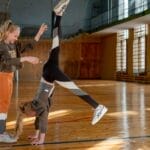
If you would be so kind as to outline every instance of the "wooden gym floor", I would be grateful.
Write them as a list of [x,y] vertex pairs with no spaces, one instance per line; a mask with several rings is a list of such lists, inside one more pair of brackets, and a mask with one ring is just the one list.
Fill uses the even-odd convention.
[[[81,88],[87,92],[96,99],[99,103],[103,104],[108,107],[108,111],[106,115],[95,125],[91,125],[91,121],[93,113],[93,111],[91,107],[79,98],[75,96],[69,91],[59,86],[56,86],[55,95],[54,93],[53,100],[51,110],[49,116],[49,125],[48,132],[46,135],[46,140],[44,145],[34,146],[30,145],[29,141],[26,137],[34,132],[34,128],[33,124],[34,118],[26,118],[24,121],[24,131],[18,142],[14,144],[0,144],[0,149],[7,150],[150,150],[150,85],[146,84],[130,83],[113,81],[93,80],[80,80],[75,81],[79,86]],[[16,108],[19,103],[25,101],[31,100],[35,93],[38,86],[38,82],[21,82],[18,84],[14,84],[14,89],[13,96],[10,109],[8,116],[7,127],[8,131],[13,132],[16,116]]]

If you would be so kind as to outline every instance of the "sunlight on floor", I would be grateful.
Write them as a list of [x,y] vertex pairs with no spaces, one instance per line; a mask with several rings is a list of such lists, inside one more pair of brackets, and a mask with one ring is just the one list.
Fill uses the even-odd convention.
[[150,111],[150,108],[147,108],[144,110],[149,111]]
[[98,87],[103,86],[114,86],[114,84],[97,84],[93,83],[95,84],[87,84],[81,85],[83,84],[79,85],[78,83],[79,87],[93,87],[100,86]]
[[[69,114],[73,111],[69,109],[68,110],[64,109],[66,110],[60,110],[54,111],[49,113],[48,118],[49,120],[55,118],[64,116]],[[23,119],[24,125],[26,125],[33,124],[35,119],[35,117],[27,117],[29,118],[25,118]],[[7,124],[7,129],[11,129],[15,127],[16,121],[16,120],[8,122],[7,123],[6,126]]]
[[100,150],[113,150],[111,149],[116,150],[121,150],[119,149],[123,147],[122,146],[126,143],[122,140],[124,139],[119,139],[119,137],[112,137],[114,138],[109,138],[104,141],[102,141],[94,145],[93,148],[87,148],[87,150],[97,149]]
[[122,117],[124,115],[136,115],[140,114],[136,111],[125,111],[123,112],[117,112],[111,113],[107,113],[108,116],[115,117]]

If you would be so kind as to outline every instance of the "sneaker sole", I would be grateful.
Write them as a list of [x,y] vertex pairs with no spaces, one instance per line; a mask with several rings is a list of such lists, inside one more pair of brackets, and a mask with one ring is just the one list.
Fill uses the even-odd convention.
[[[71,0],[67,1],[66,0],[62,1],[60,0],[58,4],[55,6],[53,11],[58,15],[60,14],[61,16],[63,14],[67,7],[70,1]],[[64,10],[62,9],[65,5],[66,8]]]

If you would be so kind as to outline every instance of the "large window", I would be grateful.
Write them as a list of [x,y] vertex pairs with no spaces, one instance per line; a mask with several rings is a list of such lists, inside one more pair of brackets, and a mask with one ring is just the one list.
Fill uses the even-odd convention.
[[139,13],[146,10],[148,8],[148,4],[147,0],[135,0],[135,13]]
[[139,26],[138,26],[134,28],[134,35],[133,50],[133,73],[136,74],[144,73],[145,71],[145,61],[146,45],[146,36],[148,32],[148,26],[144,24]]
[[118,4],[119,11],[119,15],[118,13],[119,20],[122,19],[129,17],[128,16],[128,0],[119,0],[119,6]]
[[122,30],[124,31],[119,31],[117,34],[117,47],[116,51],[117,49],[116,54],[116,68],[117,72],[127,72],[127,40],[129,36],[128,30]]

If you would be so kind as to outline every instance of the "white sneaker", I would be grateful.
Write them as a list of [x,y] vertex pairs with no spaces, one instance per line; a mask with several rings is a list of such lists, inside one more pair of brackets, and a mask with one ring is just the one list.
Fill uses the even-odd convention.
[[57,14],[55,15],[62,16],[68,5],[70,1],[71,0],[60,0],[58,4],[54,7],[54,12]]
[[107,111],[108,110],[105,106],[101,105],[97,105],[99,106],[95,109],[92,121],[92,123],[91,121],[92,125],[96,124],[103,116]]
[[1,134],[0,137],[0,142],[7,143],[13,143],[17,142],[17,139],[13,137],[7,133],[3,133],[5,134]]

